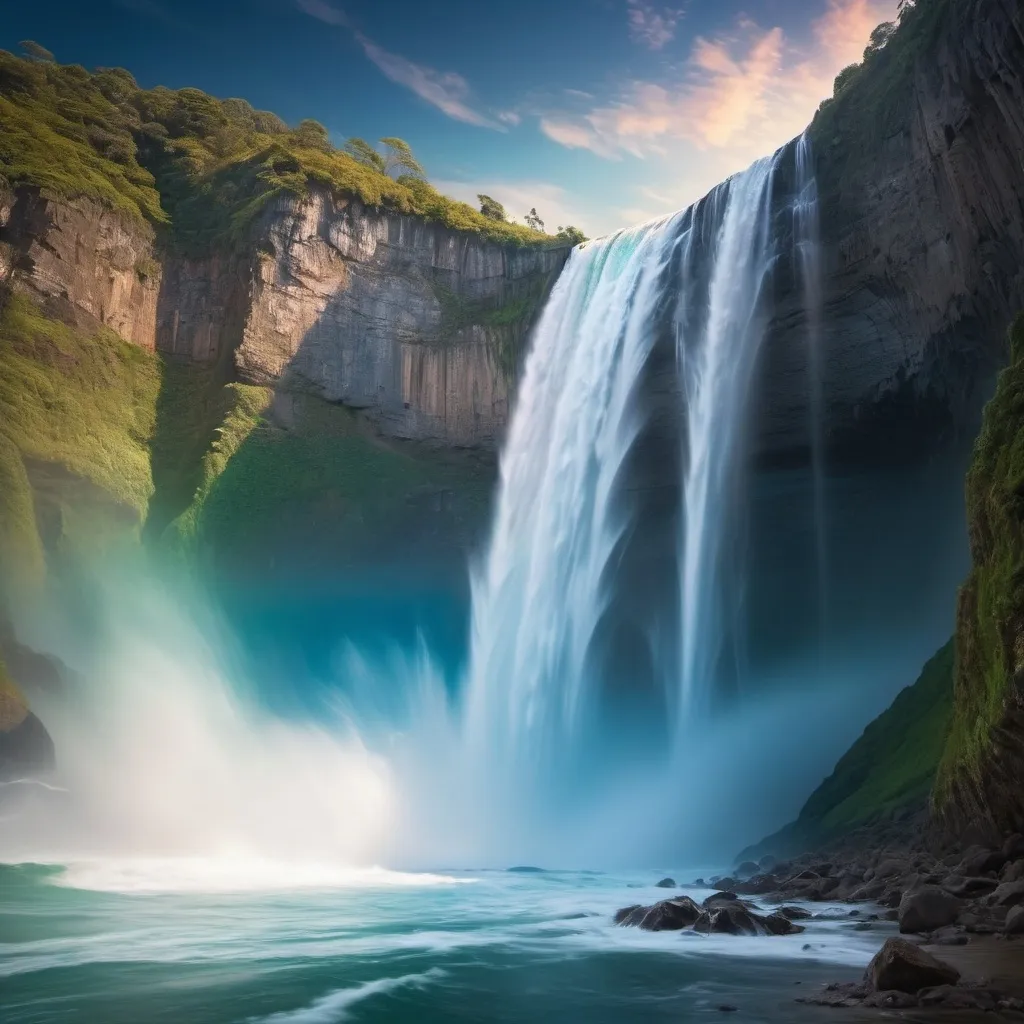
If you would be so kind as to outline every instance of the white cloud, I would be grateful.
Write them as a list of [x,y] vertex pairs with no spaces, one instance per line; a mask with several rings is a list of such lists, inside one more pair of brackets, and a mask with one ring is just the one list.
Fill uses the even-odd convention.
[[297,7],[308,15],[325,23],[341,27],[349,27],[349,21],[344,11],[334,7],[325,0],[296,0]]
[[[519,124],[519,114],[512,112],[500,113],[496,120],[471,106],[471,92],[468,82],[456,72],[441,72],[424,65],[417,64],[400,55],[387,51],[360,32],[355,31],[354,35],[368,57],[389,80],[407,88],[422,99],[455,120],[504,132],[504,124]],[[295,0],[296,6],[307,15],[327,24],[344,28],[352,28],[351,23],[344,11],[323,0]]]
[[896,0],[829,0],[825,12],[812,24],[810,40],[794,42],[778,27],[765,29],[746,18],[740,18],[729,33],[695,40],[682,76],[668,85],[639,79],[627,83],[618,96],[580,116],[549,114],[541,121],[541,130],[551,139],[571,148],[585,148],[607,158],[627,153],[639,157],[675,152],[681,144],[702,151],[728,148],[751,159],[773,148],[799,132],[809,120],[820,100],[831,93],[832,81],[840,69],[860,57],[872,27],[895,14]]
[[520,114],[515,111],[501,111],[497,115],[498,120],[506,124],[513,126],[518,126],[521,122],[522,119]]
[[462,76],[453,72],[440,72],[426,66],[417,64],[399,55],[388,52],[360,33],[356,33],[356,37],[367,56],[390,80],[407,88],[422,99],[455,120],[474,125],[504,131],[504,126],[469,105],[471,88]]
[[570,193],[562,187],[542,181],[525,181],[507,182],[492,180],[475,181],[442,181],[434,182],[435,187],[444,194],[478,207],[477,194],[485,194],[495,199],[504,206],[509,216],[522,224],[526,212],[535,207],[540,217],[544,220],[547,231],[554,233],[559,226],[575,225],[589,235],[594,228],[588,229],[588,215],[576,205]]
[[677,25],[684,13],[684,8],[657,7],[648,0],[627,0],[630,35],[633,40],[654,50],[661,49],[674,38]]

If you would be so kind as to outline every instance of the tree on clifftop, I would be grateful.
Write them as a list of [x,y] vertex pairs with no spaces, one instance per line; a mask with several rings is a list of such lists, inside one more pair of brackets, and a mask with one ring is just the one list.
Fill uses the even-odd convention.
[[524,220],[527,226],[536,231],[543,232],[545,227],[544,222],[539,216],[535,207],[533,207],[526,216],[525,214]]
[[426,179],[425,171],[413,155],[410,146],[402,139],[395,137],[385,137],[378,140],[383,150],[379,150],[361,138],[355,137],[345,142],[344,151],[359,162],[376,170],[381,173],[398,178],[407,175],[420,179]]
[[37,61],[54,63],[55,58],[53,53],[38,43],[33,40],[24,40],[19,42],[20,49],[30,58]]
[[503,205],[491,197],[484,194],[478,194],[477,198],[480,204],[480,212],[489,219],[503,222],[507,220],[507,214]]

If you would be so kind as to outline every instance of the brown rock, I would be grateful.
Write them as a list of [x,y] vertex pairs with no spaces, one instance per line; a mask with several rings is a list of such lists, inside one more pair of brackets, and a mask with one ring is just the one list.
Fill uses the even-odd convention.
[[959,971],[904,939],[890,937],[868,965],[865,978],[871,989],[877,992],[896,991],[914,993],[926,988],[942,985],[955,985],[960,977]]
[[954,923],[958,919],[963,904],[957,898],[940,888],[929,887],[908,892],[903,895],[898,908],[899,930],[904,933],[921,932],[929,932]]

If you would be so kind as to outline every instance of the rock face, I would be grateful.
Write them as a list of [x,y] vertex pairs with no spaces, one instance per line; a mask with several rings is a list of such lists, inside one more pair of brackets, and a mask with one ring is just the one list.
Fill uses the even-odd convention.
[[[1024,261],[1024,11],[1016,0],[937,0],[908,15],[897,39],[817,117],[812,127],[821,207],[825,334],[821,362],[826,429],[832,450],[865,449],[871,439],[884,435],[886,447],[920,441],[906,431],[925,433],[970,423],[1004,354],[1002,334],[1021,301]],[[797,276],[781,273],[766,345],[759,442],[762,452],[778,454],[806,445],[809,392],[806,369],[806,320]]]
[[154,250],[151,231],[87,200],[60,202],[44,198],[34,189],[20,189],[0,202],[0,281],[9,279],[66,319],[105,324],[129,341],[197,362],[234,367],[241,381],[310,393],[361,410],[384,435],[469,447],[493,448],[507,423],[510,389],[526,335],[569,253],[568,245],[542,249],[504,246],[413,217],[377,211],[313,188],[306,199],[282,199],[269,205],[238,248],[196,260]]
[[105,325],[127,340],[149,350],[155,349],[158,298],[160,293],[160,268],[153,256],[153,232],[140,224],[128,224],[122,216],[88,200],[58,201],[42,196],[38,190],[25,188],[0,199],[0,282],[12,276],[35,297],[72,322]]

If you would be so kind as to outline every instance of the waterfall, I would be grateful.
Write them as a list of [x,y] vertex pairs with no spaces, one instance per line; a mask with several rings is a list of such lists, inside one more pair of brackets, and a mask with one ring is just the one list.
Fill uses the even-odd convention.
[[616,504],[616,479],[641,425],[633,399],[636,384],[651,349],[653,320],[664,290],[664,274],[678,241],[677,216],[621,232],[574,249],[535,330],[502,460],[496,515],[487,556],[472,579],[472,622],[468,708],[470,734],[490,751],[497,749],[514,760],[517,751],[533,762],[574,734],[587,707],[587,655],[607,602],[605,574],[627,522]]
[[818,628],[821,655],[824,656],[828,630],[828,570],[825,495],[823,390],[821,360],[823,309],[821,250],[817,183],[814,170],[813,148],[806,132],[798,140],[796,146],[797,193],[794,205],[794,236],[800,270],[807,327],[807,361],[809,428],[812,467],[813,521],[817,582]]
[[745,570],[739,538],[742,531],[742,481],[752,382],[766,325],[764,293],[778,252],[771,214],[775,172],[786,148],[737,175],[682,213],[574,249],[534,333],[502,461],[497,507],[488,549],[472,577],[472,628],[466,711],[467,737],[482,755],[471,761],[486,772],[501,764],[506,778],[528,771],[563,777],[601,692],[592,658],[595,637],[600,635],[629,518],[622,491],[624,465],[644,423],[637,388],[657,338],[673,327],[683,415],[684,449],[679,475],[666,466],[666,480],[679,479],[681,509],[677,557],[679,613],[675,655],[656,674],[665,681],[664,705],[670,739],[708,710],[725,679],[740,674]]
[[775,255],[770,228],[770,207],[773,178],[782,151],[727,181],[693,209],[677,319],[677,356],[685,401],[687,442],[683,472],[683,508],[680,556],[681,659],[676,714],[679,727],[708,710],[730,635],[735,662],[742,662],[741,643],[735,626],[742,600],[742,567],[730,564],[733,556],[729,509],[735,506],[733,495],[752,376],[764,330],[762,292]]

